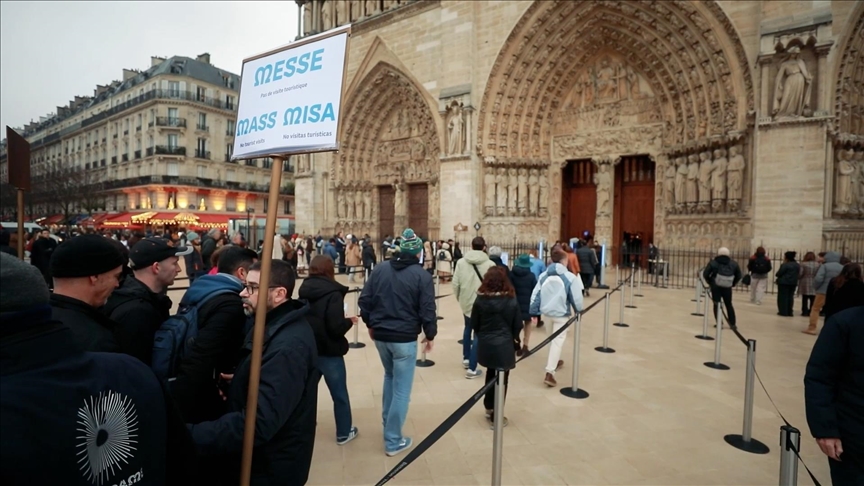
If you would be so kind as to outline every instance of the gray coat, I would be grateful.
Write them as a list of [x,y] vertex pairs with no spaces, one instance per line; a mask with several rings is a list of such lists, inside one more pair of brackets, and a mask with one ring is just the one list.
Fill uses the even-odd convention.
[[832,279],[839,275],[843,267],[839,262],[840,260],[840,255],[836,252],[827,252],[824,257],[825,263],[819,267],[815,279],[816,294],[820,294],[825,295],[829,284]]
[[576,250],[576,255],[579,262],[580,269],[580,273],[587,274],[593,274],[598,261],[595,250],[585,245]]

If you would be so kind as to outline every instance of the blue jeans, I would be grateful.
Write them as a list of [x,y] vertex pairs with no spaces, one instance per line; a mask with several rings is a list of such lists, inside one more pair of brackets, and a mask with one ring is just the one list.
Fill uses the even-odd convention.
[[343,357],[329,357],[319,356],[318,361],[318,366],[321,371],[334,403],[334,413],[336,425],[336,434],[337,440],[344,439],[349,436],[352,426],[352,417],[349,397],[347,387],[347,376],[344,359]]
[[479,339],[475,332],[472,341],[471,317],[462,315],[464,319],[463,342],[463,360],[469,360],[469,369],[473,371],[477,369],[477,352]]
[[393,451],[399,448],[399,444],[403,440],[402,429],[407,416],[416,363],[417,349],[417,342],[403,343],[397,343],[374,341],[385,371],[383,388],[382,409],[383,434],[386,452]]

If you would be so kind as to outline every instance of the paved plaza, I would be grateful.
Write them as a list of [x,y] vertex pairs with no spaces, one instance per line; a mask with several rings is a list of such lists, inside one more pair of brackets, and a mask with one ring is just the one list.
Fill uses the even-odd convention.
[[[503,480],[504,484],[545,485],[768,485],[777,483],[779,464],[779,427],[783,423],[760,387],[756,385],[753,436],[771,447],[769,455],[750,455],[725,444],[723,435],[741,433],[746,348],[728,329],[723,335],[722,362],[732,367],[729,372],[706,368],[702,362],[713,360],[714,342],[693,339],[701,331],[702,319],[694,316],[693,291],[643,288],[644,298],[634,298],[635,309],[625,309],[628,328],[610,327],[610,346],[618,351],[607,355],[593,350],[602,343],[603,303],[585,315],[582,326],[579,386],[591,393],[589,398],[575,401],[560,394],[560,387],[569,386],[573,332],[569,332],[564,351],[565,368],[557,374],[559,388],[551,389],[542,384],[547,348],[519,364],[512,373],[505,411],[510,425],[505,428]],[[383,370],[374,346],[349,351],[346,360],[354,424],[359,427],[360,436],[346,446],[336,446],[332,402],[323,380],[320,385],[318,431],[309,485],[374,484],[405,456],[389,458],[384,455],[380,418]],[[827,462],[807,430],[803,400],[803,373],[814,339],[798,332],[807,325],[805,317],[779,318],[771,295],[761,307],[750,304],[744,294],[735,294],[740,330],[745,337],[758,340],[757,370],[784,416],[802,431],[802,456],[820,480],[829,481]],[[418,443],[484,384],[483,379],[465,380],[461,360],[462,317],[454,296],[440,298],[439,332],[431,358],[436,365],[416,370],[409,414],[403,433]],[[392,484],[469,485],[491,483],[492,433],[485,421],[482,404],[476,405],[452,430],[396,477]],[[617,322],[620,293],[613,294],[610,321]],[[548,335],[544,327],[531,337],[534,346]],[[603,291],[594,288],[585,306],[603,297]],[[361,323],[360,342],[371,342]],[[802,466],[799,473],[801,484],[810,484]],[[441,284],[440,295],[452,293],[449,284]],[[349,294],[346,303],[353,314],[354,294]],[[171,292],[176,305],[180,293]]]

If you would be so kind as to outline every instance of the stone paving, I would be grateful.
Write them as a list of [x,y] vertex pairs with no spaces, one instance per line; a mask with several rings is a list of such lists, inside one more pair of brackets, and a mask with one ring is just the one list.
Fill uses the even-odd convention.
[[[504,434],[503,484],[548,485],[646,485],[776,485],[779,467],[779,427],[783,424],[760,387],[756,386],[752,436],[772,447],[767,456],[744,453],[724,443],[723,435],[741,433],[746,348],[730,331],[724,331],[721,361],[733,369],[719,372],[702,365],[714,357],[714,342],[693,339],[701,331],[702,317],[694,317],[693,291],[643,288],[644,298],[635,297],[636,309],[624,309],[629,328],[610,327],[610,346],[618,352],[606,355],[592,349],[602,344],[603,304],[596,306],[582,321],[579,386],[591,393],[588,399],[576,400],[561,396],[559,389],[570,385],[572,331],[564,347],[565,368],[558,373],[559,388],[551,389],[543,384],[546,349],[520,363],[512,373],[505,411],[510,423]],[[383,371],[374,345],[348,352],[346,361],[354,424],[361,430],[358,438],[344,446],[336,445],[332,401],[322,380],[319,392],[319,418],[315,451],[309,485],[374,484],[404,456],[389,458],[384,455],[380,415]],[[775,401],[789,421],[802,430],[802,456],[823,484],[830,484],[827,462],[807,430],[803,399],[803,373],[814,339],[799,332],[806,324],[805,317],[780,318],[770,295],[760,307],[749,303],[744,295],[735,295],[740,330],[747,337],[758,341],[757,369]],[[454,296],[440,299],[439,333],[430,357],[436,365],[416,370],[412,399],[404,432],[418,443],[484,383],[482,379],[467,380],[461,362],[462,316]],[[399,474],[391,484],[471,485],[491,483],[492,433],[485,421],[482,404],[477,405],[429,450]],[[620,293],[612,295],[610,322],[617,322]],[[532,346],[548,336],[543,328],[532,335]],[[585,305],[603,297],[603,291],[594,288]],[[450,284],[441,284],[440,295],[451,294]],[[360,342],[371,342],[361,323]],[[799,473],[801,484],[810,484],[802,466]],[[353,293],[345,301],[353,314]]]

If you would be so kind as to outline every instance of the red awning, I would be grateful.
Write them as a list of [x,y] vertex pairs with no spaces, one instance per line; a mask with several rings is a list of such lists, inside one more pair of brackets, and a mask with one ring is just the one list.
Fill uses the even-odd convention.
[[132,223],[131,218],[133,214],[126,212],[114,215],[113,215],[106,218],[101,221],[100,225],[104,227],[125,228],[133,227]]
[[87,218],[80,222],[79,224],[83,226],[95,226],[99,224],[106,219],[112,215],[109,213],[97,213],[91,215]]
[[47,218],[43,221],[40,222],[41,224],[46,225],[58,224],[64,219],[64,215],[62,214],[56,214]]

